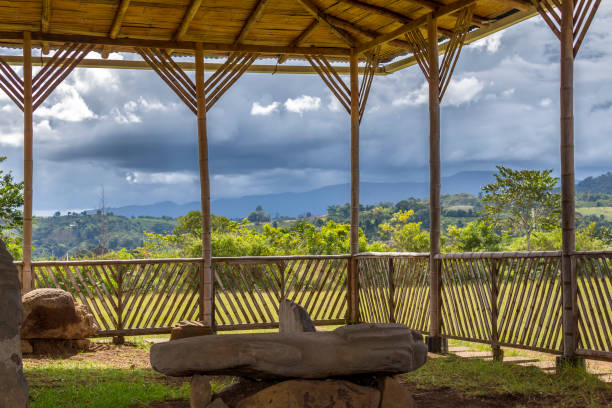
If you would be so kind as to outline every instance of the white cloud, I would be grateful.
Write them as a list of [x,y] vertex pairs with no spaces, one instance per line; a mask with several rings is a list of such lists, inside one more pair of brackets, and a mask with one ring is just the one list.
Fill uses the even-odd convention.
[[[107,59],[110,60],[124,60],[124,58],[122,54],[113,52],[109,54]],[[88,59],[102,59],[102,58],[101,54],[95,51],[90,51],[86,57]]]
[[0,133],[0,145],[4,145],[12,147],[19,147],[23,145],[23,134],[21,133]]
[[515,94],[515,90],[513,87],[502,92],[502,95],[505,97],[509,97]]
[[251,112],[250,110],[251,115],[260,115],[265,116],[269,115],[274,112],[277,112],[279,107],[280,103],[276,101],[275,101],[270,104],[265,106],[262,105],[255,101],[252,105]]
[[425,80],[418,89],[410,92],[404,97],[393,100],[392,103],[393,106],[415,106],[424,104],[428,103],[429,97],[428,84]]
[[503,36],[504,32],[500,31],[493,34],[477,41],[476,41],[468,46],[470,48],[480,50],[486,50],[488,54],[493,54],[497,52],[501,45],[501,40]]
[[331,94],[329,97],[329,102],[327,106],[330,111],[335,112],[341,111],[343,108],[342,104],[340,103],[338,99],[335,95]]
[[191,183],[197,180],[197,177],[193,174],[181,172],[155,172],[151,173],[139,172],[130,172],[126,174],[125,179],[129,184],[180,184]]
[[454,106],[456,107],[476,100],[481,92],[484,88],[484,83],[475,77],[468,77],[458,80],[451,79],[451,81],[444,97],[444,104]]
[[543,107],[547,107],[551,106],[552,102],[552,99],[550,98],[545,98],[540,101],[539,105]]
[[90,109],[74,87],[66,84],[61,84],[55,91],[56,96],[59,98],[59,102],[56,103],[49,108],[42,106],[35,111],[35,116],[44,117],[50,117],[66,121],[77,122],[97,117]]
[[301,115],[306,111],[315,111],[319,109],[321,104],[321,99],[318,97],[314,97],[307,95],[303,95],[295,99],[289,98],[285,101],[284,106],[286,110],[292,112],[297,113]]
[[[114,121],[121,124],[134,123],[138,123],[142,122],[140,115],[138,114],[142,112],[159,111],[164,111],[168,110],[168,105],[164,105],[158,100],[148,100],[141,96],[138,99],[129,101],[123,104],[123,111],[116,107],[112,108],[110,114]],[[177,103],[171,103],[169,106],[176,107]]]

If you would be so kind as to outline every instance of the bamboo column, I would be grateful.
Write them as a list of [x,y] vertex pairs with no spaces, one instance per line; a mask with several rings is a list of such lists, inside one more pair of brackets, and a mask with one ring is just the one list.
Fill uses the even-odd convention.
[[428,339],[428,347],[430,352],[438,353],[445,351],[441,335],[441,278],[440,261],[435,258],[440,252],[441,211],[440,196],[441,185],[440,154],[440,88],[439,59],[437,36],[437,19],[429,17],[427,26],[428,36],[427,41],[429,62],[429,98],[430,132],[429,142],[430,148],[430,259],[430,335]]
[[23,289],[24,294],[32,290],[32,230],[33,186],[33,109],[32,86],[32,67],[31,36],[31,32],[25,32],[23,42],[23,56],[24,60],[23,67],[24,93],[24,202],[23,225]]
[[575,187],[574,164],[574,133],[573,100],[574,36],[574,0],[564,0],[561,7],[562,18],[561,27],[561,80],[560,93],[561,109],[561,185],[562,207],[562,269],[563,337],[563,359],[574,359],[577,346],[577,324],[576,289],[576,270],[572,266],[571,256],[575,250]]
[[206,100],[204,74],[204,58],[201,44],[197,42],[195,55],[196,69],[196,88],[199,161],[201,192],[202,224],[202,262],[200,266],[200,319],[214,330],[213,274],[212,269],[211,230],[210,189],[207,133],[206,118]]
[[352,52],[350,58],[350,105],[351,127],[351,212],[350,216],[351,222],[350,230],[351,234],[350,239],[351,260],[350,277],[350,319],[351,323],[358,323],[359,317],[358,286],[358,265],[355,255],[359,253],[359,189],[360,185],[359,148],[360,112],[359,94],[358,53]]

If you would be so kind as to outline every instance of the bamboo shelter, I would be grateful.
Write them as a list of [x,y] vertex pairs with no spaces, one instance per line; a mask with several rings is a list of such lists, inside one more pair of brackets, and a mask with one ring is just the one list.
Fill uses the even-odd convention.
[[[588,296],[579,282],[577,269],[610,282],[610,253],[578,254],[575,250],[573,116],[573,63],[601,0],[151,0],[146,2],[125,0],[8,0],[0,2],[0,46],[23,49],[23,56],[0,56],[0,87],[23,112],[25,197],[22,278],[24,290],[43,285],[69,287],[96,312],[105,336],[167,331],[175,317],[196,317],[217,329],[244,327],[274,327],[277,317],[270,303],[288,296],[304,301],[321,322],[402,321],[428,334],[428,345],[431,352],[444,352],[446,337],[488,342],[498,352],[500,344],[555,352],[571,363],[581,356],[612,359],[610,343],[612,320],[607,316],[610,300],[597,285],[598,296]],[[33,113],[75,67],[154,70],[197,118],[202,210],[202,258],[188,260],[49,263],[32,262],[33,148]],[[561,42],[561,145],[563,250],[559,253],[495,254],[450,256],[440,253],[440,106],[463,46],[539,14]],[[293,257],[213,260],[211,251],[210,188],[207,128],[207,113],[246,72],[313,74],[320,76],[350,117],[351,205],[351,254],[338,257]],[[431,251],[428,255],[358,254],[359,198],[359,129],[375,75],[386,75],[417,64],[429,83]],[[507,276],[523,276],[526,265],[542,272],[538,288],[518,285]],[[265,275],[264,291],[256,286],[250,295],[226,276],[234,276],[246,283]],[[156,264],[159,277],[154,296],[143,301],[141,293]],[[463,278],[480,303],[470,305],[453,289]],[[106,59],[111,52],[133,53],[141,58],[117,62]],[[596,309],[608,317],[598,327],[589,313]],[[46,57],[32,61],[32,48],[41,48]],[[195,286],[198,290],[175,295],[169,290]],[[95,281],[115,280],[111,287],[84,284]],[[86,59],[90,51],[101,52],[103,60]],[[524,319],[519,306],[536,309]],[[307,272],[316,269],[321,273],[315,282]],[[153,310],[137,317],[136,311],[146,306]],[[23,76],[19,76],[11,65],[23,65]],[[177,62],[176,56],[190,56],[192,62]],[[556,291],[555,272],[562,276]],[[31,67],[43,65],[35,77]],[[184,274],[180,280],[171,273],[177,270]],[[262,59],[277,61],[273,64],[260,64]],[[195,70],[195,81],[185,72]],[[521,300],[507,303],[508,295]]]

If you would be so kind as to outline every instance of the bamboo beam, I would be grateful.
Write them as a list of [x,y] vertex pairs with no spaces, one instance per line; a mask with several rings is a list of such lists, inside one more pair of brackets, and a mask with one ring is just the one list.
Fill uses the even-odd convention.
[[[381,35],[381,33],[364,28],[350,22],[330,15],[328,18],[329,22],[341,29],[347,32],[355,34],[364,36],[370,40],[371,40]],[[389,44],[396,47],[405,49],[409,48],[409,44],[404,41],[395,39],[389,42]]]
[[32,86],[32,46],[31,35],[28,31],[23,34],[23,49],[24,67],[23,71],[24,89],[24,200],[23,223],[23,276],[22,289],[25,294],[32,290],[32,219],[33,197],[33,109]]
[[[49,30],[50,19],[51,11],[51,0],[42,0],[41,23],[41,32],[48,32]],[[45,55],[49,53],[49,45],[47,42],[43,42],[43,46],[42,48]]]
[[210,185],[208,151],[206,116],[206,101],[204,71],[204,55],[201,45],[196,45],[196,90],[199,160],[201,195],[202,221],[202,255],[203,259],[200,268],[200,318],[206,324],[215,330],[214,313],[214,301],[212,259],[211,235]]
[[[83,68],[119,69],[136,70],[152,70],[151,66],[145,61],[135,60],[114,60],[92,59],[83,59],[76,67]],[[292,66],[280,66],[269,64],[252,64],[246,72],[251,73],[280,74],[316,74],[316,72],[310,65]],[[0,55],[0,58],[10,65],[23,66],[23,56],[12,56]],[[195,71],[195,63],[191,62],[175,62],[179,67],[185,71]],[[206,72],[214,72],[224,64],[220,63],[206,63],[205,68]],[[47,57],[33,59],[32,65],[35,66],[41,66],[47,64],[51,58]],[[342,75],[349,75],[349,66],[336,66],[336,71]],[[376,70],[375,75],[384,75],[386,74],[379,66]],[[360,74],[364,73],[364,67],[359,67]]]
[[186,12],[179,26],[174,34],[173,39],[177,41],[182,40],[187,32],[192,21],[200,7],[202,3],[202,0],[192,0],[189,7]]
[[329,16],[323,12],[310,0],[297,0],[308,12],[320,22],[328,27],[330,31],[348,45],[352,47],[355,45],[355,41],[343,31],[340,30],[329,21]]
[[[440,161],[440,82],[438,52],[438,44],[435,35],[437,31],[437,20],[430,15],[427,21],[428,40],[429,94],[430,138],[429,136],[430,156],[429,162],[430,166],[430,263],[430,338],[440,339],[441,329],[441,261],[434,259],[440,252],[441,215],[440,192],[441,188]],[[435,352],[442,352],[442,347],[434,347],[429,350]]]
[[[315,18],[312,23],[293,40],[289,45],[291,47],[296,47],[300,46],[319,24],[319,21]],[[283,64],[287,60],[288,56],[286,53],[278,58],[278,64]]]
[[[109,31],[109,37],[113,39],[117,38],[121,29],[123,21],[131,0],[121,0],[116,12],[114,18],[113,22]],[[103,47],[101,55],[104,59],[108,58],[109,52],[108,47]]]
[[574,130],[573,99],[574,35],[573,31],[574,21],[574,0],[564,0],[562,4],[561,45],[561,79],[560,90],[561,112],[561,174],[562,232],[562,297],[563,311],[562,315],[563,329],[563,358],[574,359],[577,346],[577,311],[575,295],[576,285],[576,273],[575,266],[572,262],[572,254],[575,250],[575,186],[574,163]]
[[440,8],[409,23],[389,33],[382,35],[367,43],[357,47],[357,52],[362,53],[375,47],[386,43],[397,38],[414,29],[427,24],[428,19],[431,18],[436,19],[456,12],[474,3],[477,0],[459,0]]
[[[70,35],[45,33],[38,32],[32,34],[32,40],[39,41],[46,41],[59,43],[72,42],[99,45],[105,45],[123,47],[155,48],[194,51],[197,42],[193,41],[179,41],[151,40],[127,38],[119,38],[113,39],[106,37],[101,37],[81,35]],[[350,48],[330,47],[296,47],[253,45],[247,45],[241,44],[237,45],[201,42],[203,52],[251,52],[275,55],[282,54],[305,55],[317,54],[331,56],[341,56],[348,57],[350,54]],[[7,32],[0,32],[0,39],[13,39],[17,37],[15,33]]]
[[358,287],[358,262],[354,257],[359,251],[359,190],[360,184],[359,149],[359,97],[358,54],[354,51],[350,57],[350,105],[351,127],[351,210],[350,218],[351,220],[350,232],[351,268],[350,272],[352,276],[350,280],[352,284],[351,291],[351,322],[356,324],[359,320]]
[[258,20],[263,12],[265,7],[269,0],[259,0],[255,7],[252,11],[244,25],[242,27],[234,43],[236,45],[241,43],[246,37],[254,25]]

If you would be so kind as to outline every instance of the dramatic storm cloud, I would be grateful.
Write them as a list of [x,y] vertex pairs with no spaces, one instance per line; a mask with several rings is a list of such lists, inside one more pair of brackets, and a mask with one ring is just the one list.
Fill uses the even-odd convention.
[[[35,113],[35,211],[88,208],[98,205],[100,189],[104,186],[107,204],[114,206],[171,200],[180,203],[199,199],[196,119],[154,72],[93,69],[76,69]],[[496,164],[534,168],[552,168],[559,174],[559,42],[539,17],[465,47],[442,106],[442,157],[444,176],[466,170],[493,170]],[[248,74],[239,80],[207,115],[213,198],[288,191],[300,191],[349,181],[349,116],[317,75]],[[421,71],[415,66],[386,77],[375,77],[361,129],[361,164],[363,181],[398,181],[427,180],[428,88]],[[612,96],[612,43],[609,29],[612,25],[612,4],[603,3],[576,61],[576,157],[577,177],[584,177],[610,170]],[[21,112],[0,92],[0,155],[9,156],[3,167],[22,179],[23,125]],[[110,57],[120,59],[125,57],[114,53]],[[17,51],[2,49],[3,55]]]

